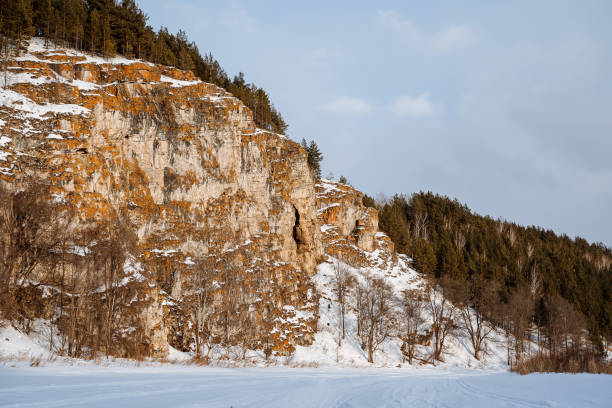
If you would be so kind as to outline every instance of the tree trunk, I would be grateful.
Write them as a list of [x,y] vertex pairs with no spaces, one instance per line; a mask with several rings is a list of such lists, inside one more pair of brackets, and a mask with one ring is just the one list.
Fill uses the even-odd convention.
[[368,361],[369,363],[373,363],[373,344],[374,328],[374,324],[370,321],[371,324],[368,336],[368,341],[367,345],[368,351]]
[[342,338],[344,341],[345,337],[345,305],[343,301],[341,306],[342,322]]

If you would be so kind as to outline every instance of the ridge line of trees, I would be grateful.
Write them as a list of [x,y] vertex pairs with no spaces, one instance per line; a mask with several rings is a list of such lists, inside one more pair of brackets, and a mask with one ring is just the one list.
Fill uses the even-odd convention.
[[[577,327],[588,330],[588,340],[593,343],[598,353],[602,353],[612,338],[612,250],[601,243],[590,244],[582,238],[575,239],[533,226],[525,227],[507,221],[473,214],[467,206],[443,196],[421,192],[411,196],[399,195],[377,201],[366,195],[363,200],[365,205],[377,208],[379,212],[379,227],[394,241],[396,252],[409,254],[417,269],[433,279],[454,283],[454,289],[449,291],[453,301],[471,306],[475,312],[486,317],[492,315],[494,307],[509,307],[518,313],[509,320],[498,322],[512,329],[519,342],[528,335],[547,337],[548,346],[555,350],[568,349],[567,338],[580,331]],[[471,334],[476,341],[485,333],[474,325]],[[464,320],[476,318],[476,322],[483,317],[465,315]],[[561,321],[562,314],[570,318]],[[517,351],[524,346],[518,343]],[[533,327],[538,333],[530,333]]]

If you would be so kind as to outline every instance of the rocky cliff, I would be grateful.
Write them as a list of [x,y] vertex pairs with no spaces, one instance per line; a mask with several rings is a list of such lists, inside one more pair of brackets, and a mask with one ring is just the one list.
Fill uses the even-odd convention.
[[[4,184],[16,190],[33,178],[50,186],[55,200],[69,204],[76,209],[71,227],[74,231],[73,254],[86,253],[93,244],[81,232],[92,226],[107,226],[120,220],[134,233],[134,242],[122,274],[114,284],[128,293],[116,314],[123,337],[132,336],[138,321],[138,341],[149,355],[166,356],[170,346],[183,351],[194,350],[194,329],[198,316],[193,307],[205,284],[211,290],[207,299],[207,330],[211,341],[238,343],[247,326],[252,333],[248,346],[280,354],[292,353],[296,345],[308,345],[314,340],[319,310],[318,293],[311,279],[317,267],[329,254],[355,266],[374,263],[368,254],[376,253],[376,262],[392,261],[393,246],[385,235],[378,232],[376,210],[363,207],[361,193],[351,187],[326,181],[316,184],[301,146],[286,137],[256,128],[251,113],[241,101],[216,86],[198,81],[191,73],[138,61],[92,57],[75,51],[46,48],[41,40],[33,39],[26,52],[10,61],[0,98],[0,176]],[[52,319],[55,311],[47,307],[47,317]]]

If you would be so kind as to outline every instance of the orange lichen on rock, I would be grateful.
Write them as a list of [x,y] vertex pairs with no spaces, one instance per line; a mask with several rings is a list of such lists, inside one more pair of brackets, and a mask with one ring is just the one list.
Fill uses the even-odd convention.
[[223,320],[228,298],[235,299],[234,312],[246,321],[254,334],[249,346],[287,355],[298,345],[307,345],[313,342],[318,320],[318,299],[311,278],[324,254],[354,259],[359,263],[368,263],[366,252],[379,248],[392,252],[392,244],[377,232],[377,211],[363,207],[361,193],[349,186],[323,181],[316,185],[302,146],[284,136],[256,128],[251,111],[238,99],[217,86],[200,81],[190,72],[137,61],[105,60],[71,51],[37,50],[15,61],[10,91],[19,95],[13,104],[0,106],[0,127],[10,142],[3,142],[0,178],[11,183],[27,182],[28,178],[38,178],[51,186],[52,193],[75,206],[75,231],[96,224],[108,226],[118,214],[133,231],[135,248],[130,255],[142,265],[141,277],[124,288],[134,297],[133,308],[126,312],[126,325],[141,320],[144,337],[139,340],[149,355],[164,355],[170,345],[182,350],[194,350],[193,298],[201,286],[197,279],[204,267],[214,287],[208,326],[216,341],[237,344],[239,336],[226,334]]
[[[394,250],[393,244],[385,234],[378,231],[378,213],[376,209],[367,207],[363,203],[363,193],[348,185],[327,180],[320,180],[316,187],[316,201],[318,210],[317,214],[321,225],[321,231],[326,253],[355,267],[377,266],[381,259],[392,259]],[[369,255],[377,250],[375,258]]]

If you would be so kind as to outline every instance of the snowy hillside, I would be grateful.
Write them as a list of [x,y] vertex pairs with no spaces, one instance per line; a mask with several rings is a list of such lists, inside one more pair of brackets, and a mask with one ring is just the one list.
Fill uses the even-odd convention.
[[[338,335],[340,331],[339,306],[333,290],[334,270],[337,260],[331,257],[331,261],[319,265],[318,273],[315,277],[316,285],[321,294],[319,311],[320,315],[318,329],[314,344],[308,347],[298,347],[292,361],[308,365],[355,367],[365,367],[372,366],[367,359],[367,353],[360,347],[360,340],[357,335],[357,319],[354,311],[350,306],[345,319],[346,338],[338,348]],[[479,361],[474,358],[473,349],[465,335],[459,331],[449,338],[444,356],[444,362],[436,362],[436,366],[499,369],[507,369],[506,335],[501,330],[492,335],[485,354]],[[382,278],[393,287],[395,304],[399,304],[402,292],[407,289],[424,290],[426,282],[420,274],[408,266],[409,258],[400,255],[397,264],[388,264],[381,259],[376,259],[377,253],[372,253],[371,257],[379,261],[379,267],[365,269],[346,266],[355,277],[365,273]],[[393,367],[408,366],[400,349],[402,341],[392,336],[383,343],[375,354],[373,367]],[[416,358],[421,361],[414,363],[415,367],[431,367],[431,364],[425,361],[430,359],[432,351],[430,346],[420,345],[417,349]],[[430,315],[424,309],[424,323],[422,328],[423,332],[429,324]]]

